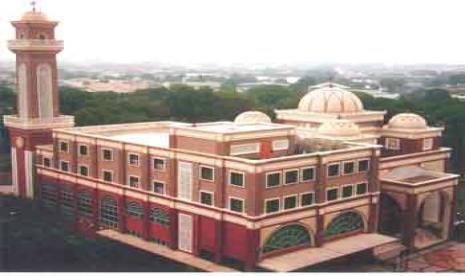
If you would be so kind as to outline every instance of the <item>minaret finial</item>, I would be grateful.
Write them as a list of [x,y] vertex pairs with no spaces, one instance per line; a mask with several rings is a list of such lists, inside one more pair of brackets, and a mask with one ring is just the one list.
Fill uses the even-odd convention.
[[35,12],[36,12],[36,3],[37,5],[36,1],[33,1],[30,3],[32,7],[32,11]]
[[331,75],[328,79],[328,83],[330,88],[334,87],[333,86],[333,78],[335,78]]

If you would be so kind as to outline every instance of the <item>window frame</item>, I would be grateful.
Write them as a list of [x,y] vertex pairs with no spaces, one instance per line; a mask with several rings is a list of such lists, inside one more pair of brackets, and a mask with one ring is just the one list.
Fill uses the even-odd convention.
[[[354,194],[357,196],[363,196],[368,194],[369,193],[368,188],[368,182],[362,182],[355,184],[355,189]],[[361,185],[365,185],[365,192],[360,194],[358,192],[358,187]]]
[[[81,176],[87,177],[90,175],[89,171],[90,173],[90,169],[88,165],[82,164],[78,164],[78,174]],[[81,173],[81,168],[84,167],[87,169],[87,175],[85,175]]]
[[[240,214],[244,214],[245,212],[245,199],[231,196],[229,197],[228,198],[228,210],[235,213]],[[237,200],[242,202],[242,211],[236,211],[231,209],[231,200]]]
[[[285,185],[291,185],[298,184],[300,179],[300,170],[298,169],[287,169],[289,170],[285,170],[283,174],[284,176],[282,180],[284,186]],[[297,172],[296,182],[287,183],[287,173],[290,172]]]
[[[141,187],[141,177],[136,175],[128,175],[127,178],[127,186],[132,187],[130,188],[140,189]],[[137,185],[136,187],[132,186],[131,185],[131,178],[133,178],[137,179]]]
[[[68,141],[60,140],[59,143],[59,151],[65,153],[69,153],[70,151],[70,142]],[[66,150],[64,150],[62,149],[62,145],[66,145]]]
[[[214,192],[205,190],[199,190],[199,203],[206,206],[215,206],[215,203]],[[211,197],[211,204],[207,204],[202,202],[202,194],[209,194]]]
[[[108,148],[102,147],[101,150],[101,157],[102,161],[109,162],[113,162],[114,160],[114,150],[110,148]],[[105,159],[105,151],[109,151],[111,156],[111,159]]]
[[[370,171],[370,166],[371,160],[369,158],[366,158],[362,159],[358,159],[357,162],[357,172],[360,173],[366,173]],[[367,161],[367,169],[363,171],[360,170],[360,162],[364,162],[362,161]]]
[[[299,196],[299,206],[302,207],[307,207],[315,205],[316,201],[315,203],[315,192],[313,191],[314,192],[301,193]],[[308,205],[302,205],[303,203],[302,197],[305,195],[310,195],[308,194],[312,194],[312,203]]]
[[[288,195],[283,197],[282,202],[282,210],[284,211],[293,210],[299,207],[300,206],[299,202],[299,198],[298,194],[291,194],[293,195]],[[286,199],[288,199],[289,198],[295,198],[295,206],[292,208],[286,208]]]
[[[290,146],[290,142],[289,139],[277,139],[272,141],[272,151],[281,151],[288,150]],[[281,143],[285,143],[285,146],[278,145]]]
[[[156,194],[159,195],[166,195],[166,182],[157,180],[155,180],[155,179],[151,181],[151,191]],[[163,193],[161,193],[155,192],[155,183],[162,184],[163,186]]]
[[[245,173],[240,171],[233,170],[229,170],[228,177],[228,185],[230,185],[234,187],[243,188],[245,188]],[[234,184],[231,183],[233,173],[242,175],[242,185],[238,185]]]
[[[326,187],[325,194],[325,201],[328,202],[332,202],[336,201],[340,199],[340,193],[339,195],[340,189],[340,187],[328,187],[327,189]],[[329,200],[328,197],[328,195],[329,191],[333,191],[331,190],[335,190],[337,194],[336,198],[334,199]]]
[[[336,162],[332,163],[328,163],[327,166],[326,170],[327,172],[327,177],[329,178],[333,178],[340,177],[341,175],[341,163],[339,162]],[[338,171],[337,175],[330,175],[330,167],[336,165],[338,166]]]
[[[52,161],[53,159],[49,157],[43,157],[42,161],[42,165],[45,167],[50,168],[53,166],[53,161]],[[45,160],[48,160],[49,162],[49,163],[47,166]]]
[[[129,166],[136,167],[140,167],[140,162],[141,158],[139,153],[132,152],[128,152],[127,155],[127,162]],[[132,164],[131,161],[131,155],[133,156],[137,156],[137,164]]]
[[[401,147],[400,142],[400,138],[392,137],[386,137],[385,140],[385,145],[384,145],[387,150],[400,150]],[[395,145],[391,147],[390,142],[394,142]]]
[[[65,172],[70,172],[71,170],[70,166],[70,162],[65,160],[60,160],[60,168],[59,166],[60,171]],[[67,170],[63,170],[63,164],[66,164],[67,166]]]
[[[101,172],[101,179],[105,182],[110,183],[114,182],[114,174],[113,170],[102,169]],[[105,180],[105,172],[106,172],[110,173],[111,177],[111,181]]]
[[[424,151],[428,151],[433,149],[434,147],[434,138],[430,137],[426,138],[424,138],[422,142],[422,150]],[[426,141],[429,141],[428,147],[425,147],[426,143]]]
[[[316,166],[307,166],[309,167],[304,167],[300,168],[300,178],[301,182],[308,182],[315,181],[316,179]],[[313,175],[312,179],[304,180],[303,178],[304,174],[303,171],[307,169],[312,169],[313,171]]]
[[[352,175],[357,173],[358,171],[358,161],[350,160],[348,161],[343,161],[342,164],[342,168],[341,175]],[[353,165],[353,171],[349,173],[346,173],[345,170],[345,165],[349,163],[352,163]]]
[[[215,180],[215,171],[214,167],[205,165],[200,165],[199,168],[199,179],[203,180],[204,181],[214,182]],[[212,179],[207,179],[203,178],[202,173],[202,169],[205,169],[204,168],[213,170],[212,171]]]
[[[354,184],[348,184],[341,186],[340,197],[342,199],[346,199],[351,198],[355,196]],[[352,187],[352,192],[350,196],[346,197],[344,197],[344,188],[347,187]]]
[[[264,200],[264,214],[272,214],[279,213],[281,210],[281,199],[278,197],[274,197],[276,198],[268,198]],[[278,203],[278,210],[272,212],[268,212],[267,209],[267,203],[272,201],[277,201]]]
[[[80,143],[79,145],[78,143],[78,156],[81,157],[85,156],[89,156],[89,146],[85,144]],[[82,154],[81,152],[81,148],[84,147],[86,148],[86,154]]]
[[[151,158],[152,162],[152,170],[157,171],[161,171],[159,172],[166,171],[167,164],[166,163],[166,158],[154,157]],[[163,168],[159,169],[160,168],[156,168],[155,164],[155,160],[159,160],[163,161]]]
[[[283,181],[282,176],[282,172],[280,171],[273,171],[271,172],[267,172],[265,175],[265,188],[268,189],[279,187],[282,185]],[[279,183],[277,185],[273,186],[269,186],[268,179],[269,175],[273,175],[271,174],[279,174]]]

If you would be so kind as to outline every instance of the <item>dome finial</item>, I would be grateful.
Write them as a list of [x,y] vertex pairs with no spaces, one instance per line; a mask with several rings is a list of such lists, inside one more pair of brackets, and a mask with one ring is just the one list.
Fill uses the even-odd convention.
[[37,2],[35,1],[33,1],[30,3],[32,7],[32,12],[36,12],[36,6]]

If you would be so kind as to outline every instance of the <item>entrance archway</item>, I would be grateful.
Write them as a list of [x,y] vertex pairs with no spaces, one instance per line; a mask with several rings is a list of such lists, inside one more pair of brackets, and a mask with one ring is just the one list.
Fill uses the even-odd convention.
[[443,237],[442,236],[442,232],[444,227],[444,199],[440,192],[434,192],[426,197],[422,202],[419,210],[418,227],[421,229],[426,230],[430,233],[439,238]]
[[364,230],[365,224],[363,219],[361,215],[357,212],[349,211],[338,216],[331,221],[327,227],[324,235],[328,238],[336,238],[342,235],[348,235],[354,233],[361,232]]
[[397,201],[393,199],[389,194],[382,193],[380,197],[379,227],[378,228],[380,233],[391,236],[400,237],[402,229],[402,212],[401,208],[397,202]]

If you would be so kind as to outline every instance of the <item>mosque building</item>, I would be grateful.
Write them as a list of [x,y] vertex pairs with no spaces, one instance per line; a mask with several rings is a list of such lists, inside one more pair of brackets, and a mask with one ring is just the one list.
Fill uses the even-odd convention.
[[276,121],[258,111],[249,111],[238,115],[234,122],[227,121],[193,124],[170,121],[75,127],[73,117],[59,114],[56,56],[63,48],[63,42],[55,39],[54,30],[58,23],[50,20],[35,9],[13,23],[17,37],[8,44],[17,57],[17,114],[3,117],[11,138],[12,168],[15,195],[38,200],[44,209],[60,213],[77,229],[86,233],[95,233],[105,229],[137,237],[148,242],[220,263],[231,260],[249,270],[259,267],[275,271],[289,271],[359,252],[370,252],[379,257],[396,254],[405,248],[423,248],[448,239],[451,233],[458,176],[446,172],[452,149],[441,147],[442,128],[430,127],[422,116],[410,113],[398,114],[385,123],[385,112],[365,110],[359,98],[342,86],[332,83],[325,83],[309,91],[302,99],[296,109],[276,110]]

